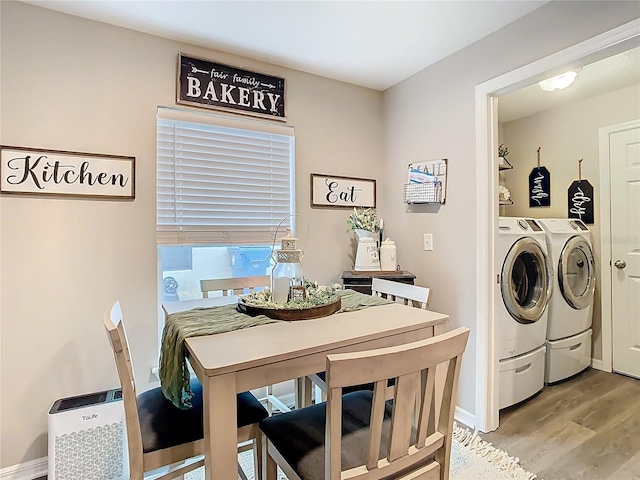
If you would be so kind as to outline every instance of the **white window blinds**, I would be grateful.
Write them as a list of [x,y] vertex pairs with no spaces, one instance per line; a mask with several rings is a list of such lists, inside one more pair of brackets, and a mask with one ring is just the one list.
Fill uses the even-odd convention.
[[[293,127],[261,125],[257,122],[246,121],[250,128],[243,129],[227,125],[240,122],[206,115],[194,116],[196,121],[187,121],[174,111],[159,109],[157,124],[157,228],[159,244],[271,244],[279,223],[293,212],[294,152]],[[288,134],[274,133],[278,128]]]

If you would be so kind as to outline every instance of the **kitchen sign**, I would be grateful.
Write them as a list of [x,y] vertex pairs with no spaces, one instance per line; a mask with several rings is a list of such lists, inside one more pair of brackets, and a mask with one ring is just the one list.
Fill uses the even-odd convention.
[[344,207],[351,208],[355,207],[372,208],[376,208],[376,180],[372,179],[367,179],[317,174],[311,173],[311,207]]
[[87,197],[100,197],[116,199],[135,199],[135,157],[96,154],[7,146],[0,146],[0,192],[15,194],[72,195]]
[[185,55],[179,53],[178,70],[177,103],[280,120],[285,120],[285,79],[265,74],[254,72]]

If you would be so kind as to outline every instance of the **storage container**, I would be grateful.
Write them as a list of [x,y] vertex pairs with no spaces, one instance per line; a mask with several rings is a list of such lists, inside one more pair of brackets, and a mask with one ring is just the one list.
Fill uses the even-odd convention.
[[545,357],[546,348],[544,345],[534,350],[519,356],[499,361],[499,407],[500,409],[513,405],[526,399],[532,396],[544,387]]
[[592,329],[589,329],[579,334],[561,340],[547,341],[545,379],[545,383],[553,383],[567,378],[580,372],[588,367],[591,362],[591,345]]

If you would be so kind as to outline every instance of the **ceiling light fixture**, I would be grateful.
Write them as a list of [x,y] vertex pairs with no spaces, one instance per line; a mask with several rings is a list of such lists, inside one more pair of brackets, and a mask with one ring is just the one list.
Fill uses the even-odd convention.
[[545,80],[539,82],[539,86],[546,91],[552,91],[565,89],[573,83],[577,75],[577,72],[572,70]]

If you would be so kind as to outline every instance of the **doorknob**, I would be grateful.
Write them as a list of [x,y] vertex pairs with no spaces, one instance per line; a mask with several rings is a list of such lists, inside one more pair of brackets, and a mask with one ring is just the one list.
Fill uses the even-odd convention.
[[619,269],[624,269],[626,266],[626,262],[623,260],[616,260],[614,263],[615,267]]

